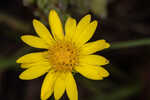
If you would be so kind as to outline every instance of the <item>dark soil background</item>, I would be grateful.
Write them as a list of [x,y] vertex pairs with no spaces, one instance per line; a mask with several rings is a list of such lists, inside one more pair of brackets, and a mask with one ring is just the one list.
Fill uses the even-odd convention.
[[[0,69],[0,100],[40,100],[40,90],[41,86],[44,76],[35,80],[25,81],[18,79],[19,74],[23,71],[15,61],[19,57],[29,52],[36,51],[37,50],[26,45],[20,40],[20,36],[24,34],[34,34],[35,36],[35,31],[33,29],[32,22],[33,18],[39,19],[46,25],[48,25],[47,21],[48,15],[49,10],[53,8],[57,10],[64,22],[69,15],[75,18],[79,21],[83,16],[89,13],[92,15],[92,19],[95,19],[99,21],[99,24],[95,34],[91,41],[99,39],[104,39],[111,43],[112,47],[108,49],[98,53],[104,56],[110,60],[110,65],[103,66],[110,72],[110,77],[107,78],[101,81],[94,81],[86,79],[78,74],[75,77],[77,83],[79,95],[79,100],[150,100],[150,5],[149,7],[150,1],[148,0],[107,0],[106,6],[105,6],[99,2],[103,0],[36,0],[3,0],[0,4]],[[62,100],[67,100],[66,93],[62,98]],[[53,100],[52,96],[49,100]],[[101,6],[101,9],[97,8]]]

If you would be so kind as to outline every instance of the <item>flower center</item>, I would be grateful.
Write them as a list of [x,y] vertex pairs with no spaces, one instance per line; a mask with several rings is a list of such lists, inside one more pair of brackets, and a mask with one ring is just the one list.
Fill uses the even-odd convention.
[[57,41],[48,51],[49,55],[48,60],[49,58],[50,63],[55,70],[56,68],[56,71],[72,71],[73,67],[77,65],[78,65],[79,62],[78,57],[78,51],[75,46],[75,44],[74,46],[71,42],[65,41]]

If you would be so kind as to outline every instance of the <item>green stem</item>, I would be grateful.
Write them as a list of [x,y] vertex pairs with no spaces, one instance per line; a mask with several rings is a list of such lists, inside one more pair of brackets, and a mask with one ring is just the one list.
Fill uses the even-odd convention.
[[115,49],[128,48],[140,46],[143,46],[150,45],[150,38],[144,38],[146,39],[132,40],[131,40],[124,42],[112,43],[111,49]]

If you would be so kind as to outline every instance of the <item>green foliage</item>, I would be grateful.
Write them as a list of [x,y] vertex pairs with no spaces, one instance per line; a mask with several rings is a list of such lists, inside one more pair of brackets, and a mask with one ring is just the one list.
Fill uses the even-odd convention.
[[[97,15],[102,17],[106,17],[107,15],[107,0],[24,0],[24,2],[23,2],[25,6],[29,6],[33,4],[36,4],[41,11],[44,12],[45,15],[48,15],[50,9],[54,9],[58,11],[65,12],[69,11],[68,10],[68,8],[72,10],[74,12],[76,12],[80,14],[84,14],[90,11],[91,11]],[[69,8],[70,7],[72,8]]]

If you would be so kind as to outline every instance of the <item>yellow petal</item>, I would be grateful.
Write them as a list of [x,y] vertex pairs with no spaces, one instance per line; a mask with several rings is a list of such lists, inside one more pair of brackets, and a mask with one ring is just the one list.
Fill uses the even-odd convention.
[[48,29],[39,21],[35,19],[33,21],[33,25],[35,30],[37,34],[49,44],[50,44],[51,46],[54,41]]
[[91,19],[91,15],[87,15],[83,17],[79,22],[77,26],[76,32],[73,34],[73,42],[77,42],[75,41],[78,40],[78,38],[82,32],[86,29],[89,24]]
[[21,64],[21,68],[25,69],[28,68],[39,66],[45,66],[50,67],[52,66],[48,63],[50,62],[39,61],[37,62],[29,63],[25,63]]
[[66,91],[69,98],[69,100],[78,100],[78,93],[76,83],[72,75],[72,73],[68,72],[66,78],[66,83],[65,81],[66,87]]
[[89,24],[87,26],[84,30],[84,31],[80,33],[81,34],[77,36],[79,37],[75,40],[77,41],[74,41],[78,47],[80,47],[84,44],[89,40],[90,40],[94,33],[96,29],[97,25],[97,21],[94,21]]
[[46,76],[42,85],[41,92],[41,100],[46,100],[52,95],[54,88],[53,89],[56,78],[56,74],[55,71],[51,70]]
[[90,23],[91,17],[91,15],[87,14],[89,15],[84,16],[79,22],[77,26],[77,34],[79,34],[86,28],[84,27],[88,27],[86,26]]
[[55,10],[51,10],[49,16],[49,22],[52,33],[56,41],[57,40],[62,40],[64,38],[64,34],[62,24],[60,19],[58,15]]
[[109,75],[109,73],[102,67],[91,65],[83,65],[85,66],[81,66],[75,67],[75,70],[85,77],[89,79],[96,80],[101,80],[105,77],[108,77]]
[[81,29],[87,25],[85,24],[88,24],[89,23],[91,19],[91,15],[89,14],[87,15],[86,15],[80,20],[78,24],[78,28],[83,27]]
[[98,40],[94,42],[90,42],[82,46],[80,51],[81,55],[86,55],[94,53],[98,51],[100,51],[106,48],[109,48],[110,46],[111,45],[104,40]]
[[80,57],[80,59],[79,60],[81,64],[85,64],[96,65],[105,65],[109,63],[109,61],[105,58],[103,56],[95,55],[89,55],[85,56]]
[[65,86],[66,74],[62,72],[60,72],[59,71],[58,76],[55,83],[54,88],[54,94],[55,100],[59,100],[61,98],[65,91]]
[[65,33],[65,39],[68,40],[72,40],[72,36],[75,34],[76,30],[76,20],[70,17],[69,17],[66,22],[65,27],[65,31],[66,35]]
[[42,66],[38,65],[40,66],[32,67],[26,70],[19,75],[19,78],[23,80],[31,80],[39,77],[43,75],[47,72],[49,72],[47,71],[51,68],[46,66]]
[[23,56],[19,58],[16,62],[19,63],[29,63],[43,61],[47,61],[47,59],[45,59],[47,54],[49,53],[47,52],[37,52],[33,53],[30,53]]
[[27,44],[33,47],[38,48],[48,49],[49,47],[49,46],[45,41],[38,37],[30,35],[25,35],[20,38]]

